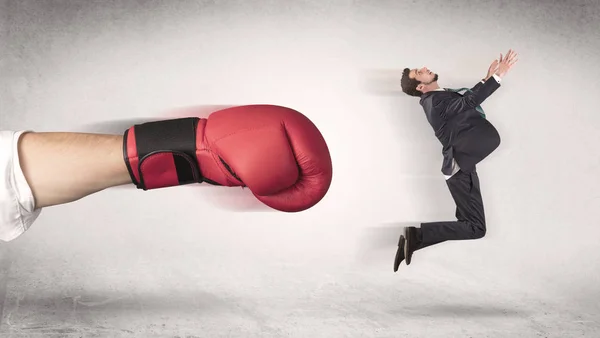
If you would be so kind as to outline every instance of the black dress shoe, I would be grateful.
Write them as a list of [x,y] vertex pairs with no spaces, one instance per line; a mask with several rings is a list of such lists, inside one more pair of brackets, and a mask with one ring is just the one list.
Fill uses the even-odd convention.
[[400,235],[397,252],[396,253],[394,264],[394,272],[397,272],[399,266],[404,259],[405,257],[405,239],[404,235]]
[[418,229],[414,227],[406,227],[404,235],[406,239],[406,242],[404,246],[404,257],[406,260],[406,265],[410,264],[413,253],[419,248],[421,244],[421,240],[419,238],[418,233]]

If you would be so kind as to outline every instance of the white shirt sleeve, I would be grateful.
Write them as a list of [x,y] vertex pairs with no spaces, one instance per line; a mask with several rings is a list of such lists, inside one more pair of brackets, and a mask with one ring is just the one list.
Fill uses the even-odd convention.
[[35,202],[33,194],[20,166],[18,150],[18,142],[21,136],[26,131],[0,131],[0,174],[3,178],[0,182],[0,240],[5,241],[10,241],[18,237],[30,228],[39,215],[42,209],[35,209]]

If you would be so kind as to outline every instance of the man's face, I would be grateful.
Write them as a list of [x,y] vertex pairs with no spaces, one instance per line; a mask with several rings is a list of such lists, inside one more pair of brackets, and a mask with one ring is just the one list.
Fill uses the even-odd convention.
[[438,80],[438,74],[436,74],[431,71],[426,67],[421,67],[423,68],[419,68],[411,70],[409,77],[417,80],[421,82],[422,84],[427,85]]

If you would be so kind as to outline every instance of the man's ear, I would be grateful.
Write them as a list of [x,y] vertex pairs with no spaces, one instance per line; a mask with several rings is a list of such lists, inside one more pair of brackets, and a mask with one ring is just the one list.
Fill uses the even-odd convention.
[[417,90],[422,92],[424,90],[425,86],[425,85],[421,83],[422,84],[417,85],[416,90],[417,88]]

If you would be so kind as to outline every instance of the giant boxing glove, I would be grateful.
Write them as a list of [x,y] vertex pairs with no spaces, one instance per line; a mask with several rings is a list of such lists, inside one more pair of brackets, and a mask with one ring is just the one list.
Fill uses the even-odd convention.
[[124,159],[133,183],[140,189],[146,190],[186,184],[207,182],[214,185],[248,187],[258,200],[275,209],[286,212],[296,212],[305,210],[317,204],[328,191],[332,178],[332,162],[326,142],[317,127],[304,115],[289,108],[271,105],[248,105],[224,109],[210,114],[208,118],[192,117],[145,123],[133,126],[124,133]]

